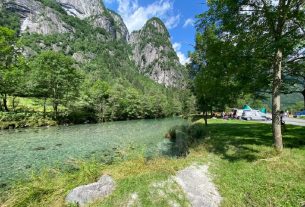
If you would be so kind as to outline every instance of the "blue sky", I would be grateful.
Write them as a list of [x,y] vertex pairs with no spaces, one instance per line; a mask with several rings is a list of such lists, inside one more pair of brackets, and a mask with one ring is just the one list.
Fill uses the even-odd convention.
[[195,16],[201,13],[207,9],[205,2],[205,0],[103,0],[107,8],[115,11],[121,15],[130,32],[141,29],[143,27],[147,20],[155,16],[163,20],[169,31],[171,35],[171,38],[174,48],[179,56],[180,62],[184,64],[187,60],[188,51],[193,51],[194,40],[195,36],[195,32],[194,23],[196,20]]

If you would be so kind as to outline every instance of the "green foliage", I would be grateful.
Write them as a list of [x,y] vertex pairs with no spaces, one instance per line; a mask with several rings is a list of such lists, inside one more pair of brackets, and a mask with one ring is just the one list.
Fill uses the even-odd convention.
[[19,33],[20,29],[20,17],[16,14],[11,12],[4,8],[0,9],[0,27],[6,27],[11,29]]
[[61,7],[59,3],[53,0],[37,0],[40,2],[44,5],[57,11],[61,13],[66,14],[65,10]]
[[27,62],[24,58],[20,56],[15,64],[7,70],[3,71],[2,80],[2,86],[0,90],[0,93],[5,94],[12,96],[26,96],[27,94],[26,85],[28,80],[29,74],[30,71],[28,67]]
[[39,112],[34,113],[26,112],[0,112],[0,128],[1,130],[6,129],[17,129],[31,127],[52,126],[54,126],[58,124],[50,117],[44,117],[42,113],[37,113]]
[[64,55],[63,54],[50,51],[45,51],[33,59],[30,64],[31,69],[32,81],[33,92],[35,96],[46,98],[51,98],[53,105],[55,118],[57,118],[58,108],[59,104],[66,104],[77,97],[79,90],[81,76],[80,74],[73,65],[73,61],[71,58]]
[[235,104],[239,95],[243,89],[237,80],[235,74],[236,70],[236,66],[231,58],[232,52],[234,52],[233,48],[229,45],[217,38],[215,27],[210,27],[202,34],[197,33],[196,42],[196,51],[192,55],[192,69],[197,73],[194,82],[194,88],[200,110],[206,114],[209,111],[215,110],[222,111],[226,106]]
[[298,101],[300,102],[297,102],[289,106],[290,107],[285,108],[285,110],[287,110],[293,115],[297,112],[304,110],[305,110],[304,106],[304,102],[302,101]]
[[0,27],[0,72],[4,70],[9,68],[13,62],[16,56],[16,50],[14,47],[16,43],[17,39],[14,31],[8,28],[4,27]]
[[185,125],[175,126],[169,130],[165,137],[171,141],[171,150],[170,155],[175,156],[186,156],[189,152],[189,147],[192,146],[199,141],[207,137],[208,135],[208,129],[201,123],[196,123],[189,125]]

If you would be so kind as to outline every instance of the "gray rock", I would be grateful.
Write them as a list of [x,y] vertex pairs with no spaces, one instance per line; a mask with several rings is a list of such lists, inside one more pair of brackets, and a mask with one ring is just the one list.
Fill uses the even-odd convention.
[[129,32],[121,16],[114,12],[110,10],[109,9],[109,14],[111,15],[115,22],[116,26],[116,39],[123,39],[127,41],[128,41],[129,36]]
[[66,200],[67,203],[76,204],[80,206],[84,206],[97,200],[105,197],[111,194],[115,188],[115,183],[111,176],[105,175],[104,175],[96,182],[91,184],[80,186],[74,189],[67,195]]
[[[128,31],[126,26],[121,17],[114,12],[107,10],[103,4],[101,0],[56,0],[68,14],[79,18],[80,19],[87,19],[93,26],[102,28],[106,30],[115,39],[121,39],[128,40]],[[108,13],[109,15],[105,14]]]
[[[167,87],[179,87],[183,88],[185,86],[185,82],[183,72],[182,74],[183,67],[180,63],[177,55],[173,48],[171,43],[169,34],[165,26],[161,21],[155,18],[148,21],[144,27],[141,30],[131,33],[128,43],[133,47],[133,58],[136,64],[140,69],[141,73],[147,76],[156,82],[164,85]],[[162,40],[163,44],[160,46],[160,38],[164,38]]]
[[89,18],[87,17],[102,15],[105,9],[102,4],[100,0],[56,0],[68,14],[79,18],[82,19]]
[[21,33],[27,32],[32,33],[36,33],[45,35],[57,33],[67,33],[75,30],[60,19],[58,12],[48,7],[46,7],[38,1],[32,0],[4,0],[4,4],[6,8],[19,14],[21,18]]
[[175,177],[176,182],[180,185],[185,192],[189,200],[193,207],[219,207],[222,199],[217,189],[209,177],[208,172],[208,166],[204,165],[205,166],[191,166],[183,170],[179,171]]

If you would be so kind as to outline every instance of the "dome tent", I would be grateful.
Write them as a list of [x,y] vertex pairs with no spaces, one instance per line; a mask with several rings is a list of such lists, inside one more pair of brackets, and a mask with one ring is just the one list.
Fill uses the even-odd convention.
[[261,108],[260,112],[261,110],[261,112],[266,114],[267,113],[267,109],[265,108]]
[[252,110],[252,108],[248,105],[244,105],[243,108],[243,110]]

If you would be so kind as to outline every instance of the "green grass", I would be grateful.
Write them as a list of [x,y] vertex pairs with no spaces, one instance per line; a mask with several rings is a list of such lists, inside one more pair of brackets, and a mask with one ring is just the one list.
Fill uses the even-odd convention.
[[209,127],[211,132],[211,140],[207,142],[206,147],[211,157],[212,171],[215,176],[215,181],[219,188],[221,194],[224,198],[222,206],[300,206],[305,204],[305,142],[304,127],[287,126],[287,130],[284,134],[284,142],[285,148],[282,154],[277,154],[272,147],[273,142],[271,131],[271,125],[242,122],[229,121],[229,122],[217,121],[212,123]]
[[[210,173],[223,198],[222,206],[293,206],[298,207],[305,204],[305,144],[304,127],[287,126],[287,130],[284,134],[285,150],[280,154],[276,153],[272,146],[273,142],[270,125],[236,121],[211,120],[208,127],[210,137],[192,148],[188,157],[179,159],[167,157],[155,157],[149,160],[145,159],[145,154],[136,150],[129,151],[127,158],[117,160],[110,165],[101,164],[96,160],[75,163],[75,170],[70,172],[59,169],[50,169],[34,177],[31,182],[17,184],[7,193],[5,201],[3,199],[4,206],[64,206],[64,198],[70,190],[79,185],[95,181],[103,174],[108,174],[114,177],[117,183],[116,189],[112,195],[92,205],[93,206],[122,206],[126,205],[131,195],[137,193],[139,198],[135,206],[170,206],[169,202],[175,202],[183,206],[190,206],[180,188],[174,183],[170,183],[170,177],[179,170],[194,163],[204,163],[209,164]],[[159,186],[156,190],[153,186]]]

